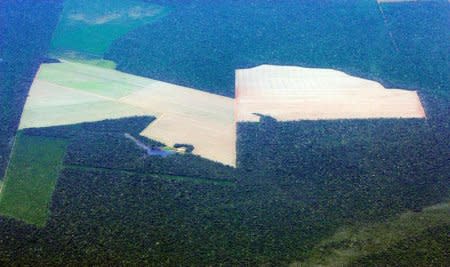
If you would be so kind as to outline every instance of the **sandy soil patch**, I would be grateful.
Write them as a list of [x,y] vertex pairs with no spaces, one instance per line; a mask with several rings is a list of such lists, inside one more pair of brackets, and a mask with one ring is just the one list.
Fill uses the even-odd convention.
[[263,65],[258,67],[236,71],[236,100],[237,104],[236,117],[237,121],[258,121],[259,117],[253,114],[258,113],[271,116],[280,121],[297,120],[344,119],[391,118],[424,118],[425,114],[419,98],[417,92],[397,89],[386,89],[380,83],[351,76],[342,72],[328,69],[318,69],[284,66]]

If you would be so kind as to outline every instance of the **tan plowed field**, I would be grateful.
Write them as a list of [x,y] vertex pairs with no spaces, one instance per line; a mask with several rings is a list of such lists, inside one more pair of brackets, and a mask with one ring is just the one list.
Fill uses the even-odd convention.
[[328,69],[318,69],[284,66],[263,65],[258,67],[236,71],[236,83],[237,121],[258,121],[259,117],[252,113],[258,113],[271,116],[280,121],[299,120],[342,119],[396,118],[424,118],[425,114],[416,91],[393,89],[387,89],[377,82],[354,77],[339,71]]
[[186,143],[194,145],[194,154],[231,166],[235,166],[235,145],[236,134],[233,116],[234,103],[233,99],[167,83],[127,74],[114,70],[100,68],[72,62],[65,62],[58,64],[42,64],[31,88],[20,124],[20,128],[42,127],[67,125],[85,122],[93,122],[101,120],[150,115],[158,119],[140,134],[171,146],[177,143]]

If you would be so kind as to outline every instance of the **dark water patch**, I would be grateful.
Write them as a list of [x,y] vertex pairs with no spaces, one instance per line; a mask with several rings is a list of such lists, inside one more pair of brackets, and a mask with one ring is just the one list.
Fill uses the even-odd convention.
[[165,149],[162,147],[149,146],[140,141],[128,133],[124,133],[124,137],[132,141],[136,144],[136,146],[145,151],[148,156],[153,156],[165,158],[176,153],[174,150]]

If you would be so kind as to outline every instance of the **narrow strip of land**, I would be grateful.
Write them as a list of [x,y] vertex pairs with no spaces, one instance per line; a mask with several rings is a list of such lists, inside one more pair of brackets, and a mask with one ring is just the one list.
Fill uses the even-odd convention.
[[195,177],[189,176],[175,175],[156,173],[150,173],[125,169],[112,168],[91,166],[81,165],[65,164],[64,168],[80,170],[91,171],[99,171],[117,173],[117,172],[121,173],[147,177],[150,176],[154,178],[189,182],[210,184],[219,185],[226,185],[231,186],[235,185],[235,182],[231,180],[214,178]]
[[59,173],[62,167],[62,163],[68,143],[65,139],[30,136],[18,134],[17,140],[13,149],[11,158],[0,195],[0,214],[6,216],[15,218],[40,227],[44,226],[49,215],[49,206]]

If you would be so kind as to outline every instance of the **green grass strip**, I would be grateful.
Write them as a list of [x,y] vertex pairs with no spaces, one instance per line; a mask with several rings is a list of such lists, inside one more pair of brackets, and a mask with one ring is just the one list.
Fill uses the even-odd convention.
[[29,136],[22,134],[18,134],[16,140],[0,196],[0,214],[5,216],[14,218],[39,227],[44,226],[50,213],[49,206],[59,173],[62,167],[62,162],[67,146],[67,141],[63,139]]

